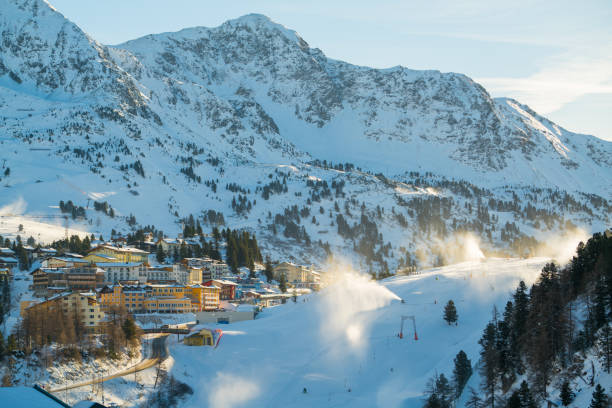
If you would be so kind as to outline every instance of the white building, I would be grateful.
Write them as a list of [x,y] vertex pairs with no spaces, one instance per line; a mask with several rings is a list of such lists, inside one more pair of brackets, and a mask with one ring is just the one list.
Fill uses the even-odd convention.
[[128,280],[133,281],[138,281],[141,283],[145,283],[147,279],[146,268],[143,262],[131,262],[125,263],[121,262],[105,263],[98,262],[96,265],[105,271],[105,281],[111,283],[117,283],[120,281],[124,281]]

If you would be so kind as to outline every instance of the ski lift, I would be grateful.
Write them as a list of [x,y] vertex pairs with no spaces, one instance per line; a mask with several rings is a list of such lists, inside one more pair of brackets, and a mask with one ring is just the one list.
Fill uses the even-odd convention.
[[398,335],[399,339],[403,339],[403,333],[404,321],[407,320],[411,320],[413,324],[414,336],[414,340],[416,341],[418,340],[418,336],[416,327],[416,323],[415,316],[411,315],[402,315],[401,318],[400,331]]

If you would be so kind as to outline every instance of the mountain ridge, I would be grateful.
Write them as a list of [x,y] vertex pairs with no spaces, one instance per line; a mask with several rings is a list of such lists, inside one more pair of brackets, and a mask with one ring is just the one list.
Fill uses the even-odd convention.
[[[225,214],[227,225],[255,230],[288,254],[301,252],[305,236],[351,253],[363,238],[381,254],[375,262],[396,259],[407,251],[415,255],[415,243],[404,243],[406,234],[433,243],[430,228],[423,223],[423,216],[436,226],[436,233],[472,229],[492,246],[512,246],[509,241],[561,230],[566,223],[598,229],[610,222],[608,201],[612,194],[612,143],[569,132],[510,98],[492,98],[482,86],[463,74],[411,70],[403,67],[375,69],[326,58],[321,50],[311,48],[298,34],[261,15],[247,15],[214,28],[196,27],[175,32],[150,35],[115,46],[101,45],[41,0],[12,0],[5,3],[0,18],[2,45],[0,52],[0,121],[4,124],[0,144],[6,155],[0,180],[6,189],[0,207],[23,197],[32,212],[50,213],[60,200],[106,199],[125,219],[89,213],[85,229],[97,231],[127,231],[135,227],[124,222],[137,209],[140,225],[156,224],[168,231],[176,231],[182,217],[211,210]],[[355,226],[361,214],[375,219],[382,238]],[[345,216],[351,229],[340,232],[338,214]],[[523,219],[529,204],[538,210],[531,219]],[[512,221],[523,227],[519,234],[505,224]],[[494,215],[491,219],[480,210],[485,202]],[[287,242],[276,236],[277,226]]]

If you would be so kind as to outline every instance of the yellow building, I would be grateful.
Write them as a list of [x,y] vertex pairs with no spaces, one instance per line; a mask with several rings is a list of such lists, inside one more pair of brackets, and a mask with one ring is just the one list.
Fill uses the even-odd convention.
[[91,263],[102,263],[117,262],[117,258],[113,256],[99,253],[91,253],[83,257],[83,259],[86,260]]
[[51,269],[79,267],[88,266],[90,262],[82,258],[58,257],[52,257],[47,259],[42,262],[42,267]]
[[26,313],[35,313],[42,308],[46,309],[61,308],[65,314],[76,314],[79,318],[87,330],[94,331],[98,328],[105,319],[105,313],[96,298],[96,294],[92,292],[79,293],[74,292],[67,294],[57,295],[45,301],[28,305],[23,302],[21,312],[23,316]]
[[214,341],[213,332],[208,329],[203,329],[198,332],[184,338],[183,343],[190,346],[214,346]]
[[190,298],[192,303],[192,311],[196,312],[201,311],[210,311],[219,309],[220,299],[220,288],[214,285],[209,286],[205,286],[197,284],[185,286],[185,295]]
[[106,311],[113,307],[124,306],[129,312],[134,313],[138,312],[184,313],[191,312],[193,308],[191,298],[186,297],[186,288],[180,285],[168,285],[124,286],[120,284],[104,287],[98,294],[100,303]]
[[282,262],[274,268],[275,279],[278,281],[281,275],[285,275],[287,282],[297,287],[306,287],[317,288],[320,284],[320,274],[317,272],[307,267],[287,262]]
[[87,256],[83,259],[90,259],[90,262],[109,262],[108,257],[106,261],[102,260],[95,260],[97,255],[99,257],[103,256],[115,258],[117,260],[111,262],[121,262],[125,263],[136,262],[147,262],[149,253],[140,249],[128,247],[117,247],[109,245],[99,245],[89,251]]
[[153,297],[145,300],[144,303],[145,310],[150,313],[187,313],[191,312],[191,300],[185,297],[181,298],[165,297]]

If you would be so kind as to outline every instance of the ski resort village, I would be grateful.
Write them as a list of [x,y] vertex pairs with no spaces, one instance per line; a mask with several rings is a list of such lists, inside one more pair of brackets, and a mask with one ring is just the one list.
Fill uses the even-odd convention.
[[612,400],[612,128],[610,121],[612,6],[609,1],[466,2],[252,1],[156,1],[0,0],[0,408],[321,408],[611,408]]

